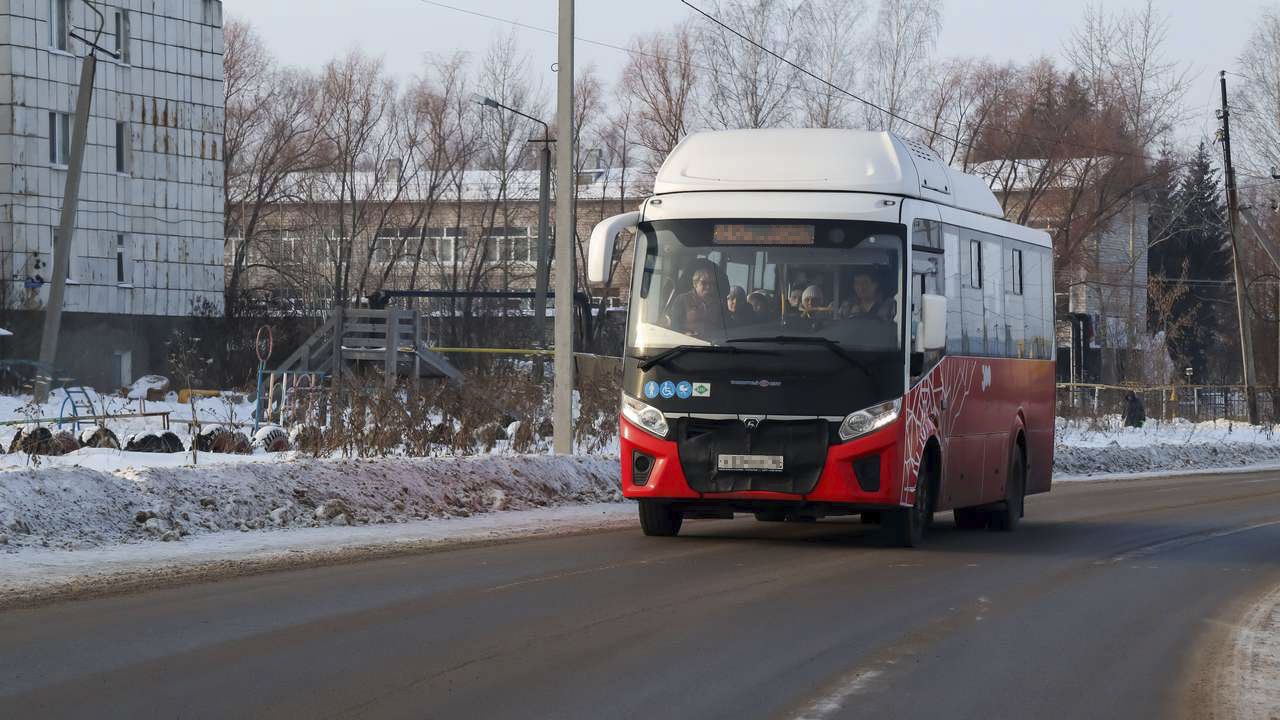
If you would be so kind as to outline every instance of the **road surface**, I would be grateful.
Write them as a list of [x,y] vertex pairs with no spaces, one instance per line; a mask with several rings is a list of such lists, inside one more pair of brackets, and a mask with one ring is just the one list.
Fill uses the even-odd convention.
[[1058,485],[1052,494],[1029,499],[1027,518],[1016,533],[961,532],[942,513],[925,549],[905,550],[884,546],[873,527],[840,519],[807,524],[758,523],[752,520],[687,522],[679,539],[644,538],[637,529],[530,541],[256,576],[0,614],[0,716],[16,718],[104,717],[457,718],[1077,718],[1222,717],[1212,698],[1213,641],[1256,597],[1280,584],[1280,474],[1241,475]]

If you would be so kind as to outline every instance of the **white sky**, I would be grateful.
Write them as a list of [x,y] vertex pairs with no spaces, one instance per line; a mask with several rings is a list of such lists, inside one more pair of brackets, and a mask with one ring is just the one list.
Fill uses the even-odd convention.
[[[495,33],[510,31],[510,25],[411,0],[224,0],[226,13],[250,21],[284,63],[313,68],[354,46],[384,58],[387,66],[402,77],[416,73],[424,53],[449,54],[458,49],[480,54]],[[1057,56],[1086,5],[1082,0],[945,0],[945,14],[939,54],[987,57],[998,60],[1023,60],[1044,55]],[[1269,3],[1262,0],[1157,0],[1157,6],[1170,17],[1169,48],[1172,55],[1195,71],[1194,85],[1186,100],[1190,117],[1179,134],[1183,141],[1194,141],[1216,128],[1213,111],[1218,99],[1217,70],[1241,70],[1235,61],[1262,8]],[[632,34],[664,28],[692,13],[677,0],[645,0],[636,3],[617,0],[577,0],[577,37],[625,46]],[[440,0],[446,4],[546,28],[556,27],[557,0]],[[518,30],[521,45],[529,51],[547,89],[554,88],[555,37],[534,31]],[[627,57],[621,52],[578,42],[577,64],[596,63],[604,79],[614,78]],[[1112,12],[1141,5],[1143,0],[1106,0],[1106,8]]]

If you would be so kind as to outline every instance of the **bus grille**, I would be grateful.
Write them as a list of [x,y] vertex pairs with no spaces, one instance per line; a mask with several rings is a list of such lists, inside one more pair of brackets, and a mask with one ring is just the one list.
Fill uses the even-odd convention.
[[[678,422],[676,435],[681,466],[692,490],[702,493],[761,491],[795,494],[808,494],[815,488],[824,466],[829,438],[829,423],[824,420],[782,421],[765,420],[751,430],[740,420],[711,420],[684,418]],[[718,457],[723,454],[783,455],[783,472],[718,471]]]

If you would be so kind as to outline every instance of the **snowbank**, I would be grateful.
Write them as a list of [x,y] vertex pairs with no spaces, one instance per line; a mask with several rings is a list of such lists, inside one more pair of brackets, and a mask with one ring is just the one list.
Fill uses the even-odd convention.
[[1253,426],[1225,421],[1194,423],[1184,420],[1149,422],[1142,428],[1127,428],[1122,426],[1117,416],[1098,423],[1083,424],[1058,420],[1054,464],[1055,481],[1158,472],[1224,470],[1280,464],[1280,435],[1273,426]]
[[616,459],[602,457],[484,456],[452,459],[313,460],[246,462],[190,467],[153,466],[105,471],[79,465],[0,471],[0,550],[34,546],[76,549],[156,538],[168,540],[217,531],[406,522],[412,520],[468,516],[492,511],[621,500]]

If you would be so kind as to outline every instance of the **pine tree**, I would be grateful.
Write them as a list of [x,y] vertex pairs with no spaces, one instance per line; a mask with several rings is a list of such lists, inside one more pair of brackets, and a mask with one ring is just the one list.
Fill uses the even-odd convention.
[[1158,209],[1168,221],[1167,239],[1153,246],[1149,256],[1150,274],[1169,283],[1185,282],[1188,288],[1168,310],[1174,318],[1191,319],[1185,332],[1167,339],[1171,355],[1180,366],[1191,367],[1198,382],[1219,382],[1236,379],[1223,345],[1232,339],[1236,324],[1233,301],[1232,270],[1222,186],[1206,146],[1201,142],[1174,190],[1167,193],[1166,205]]

